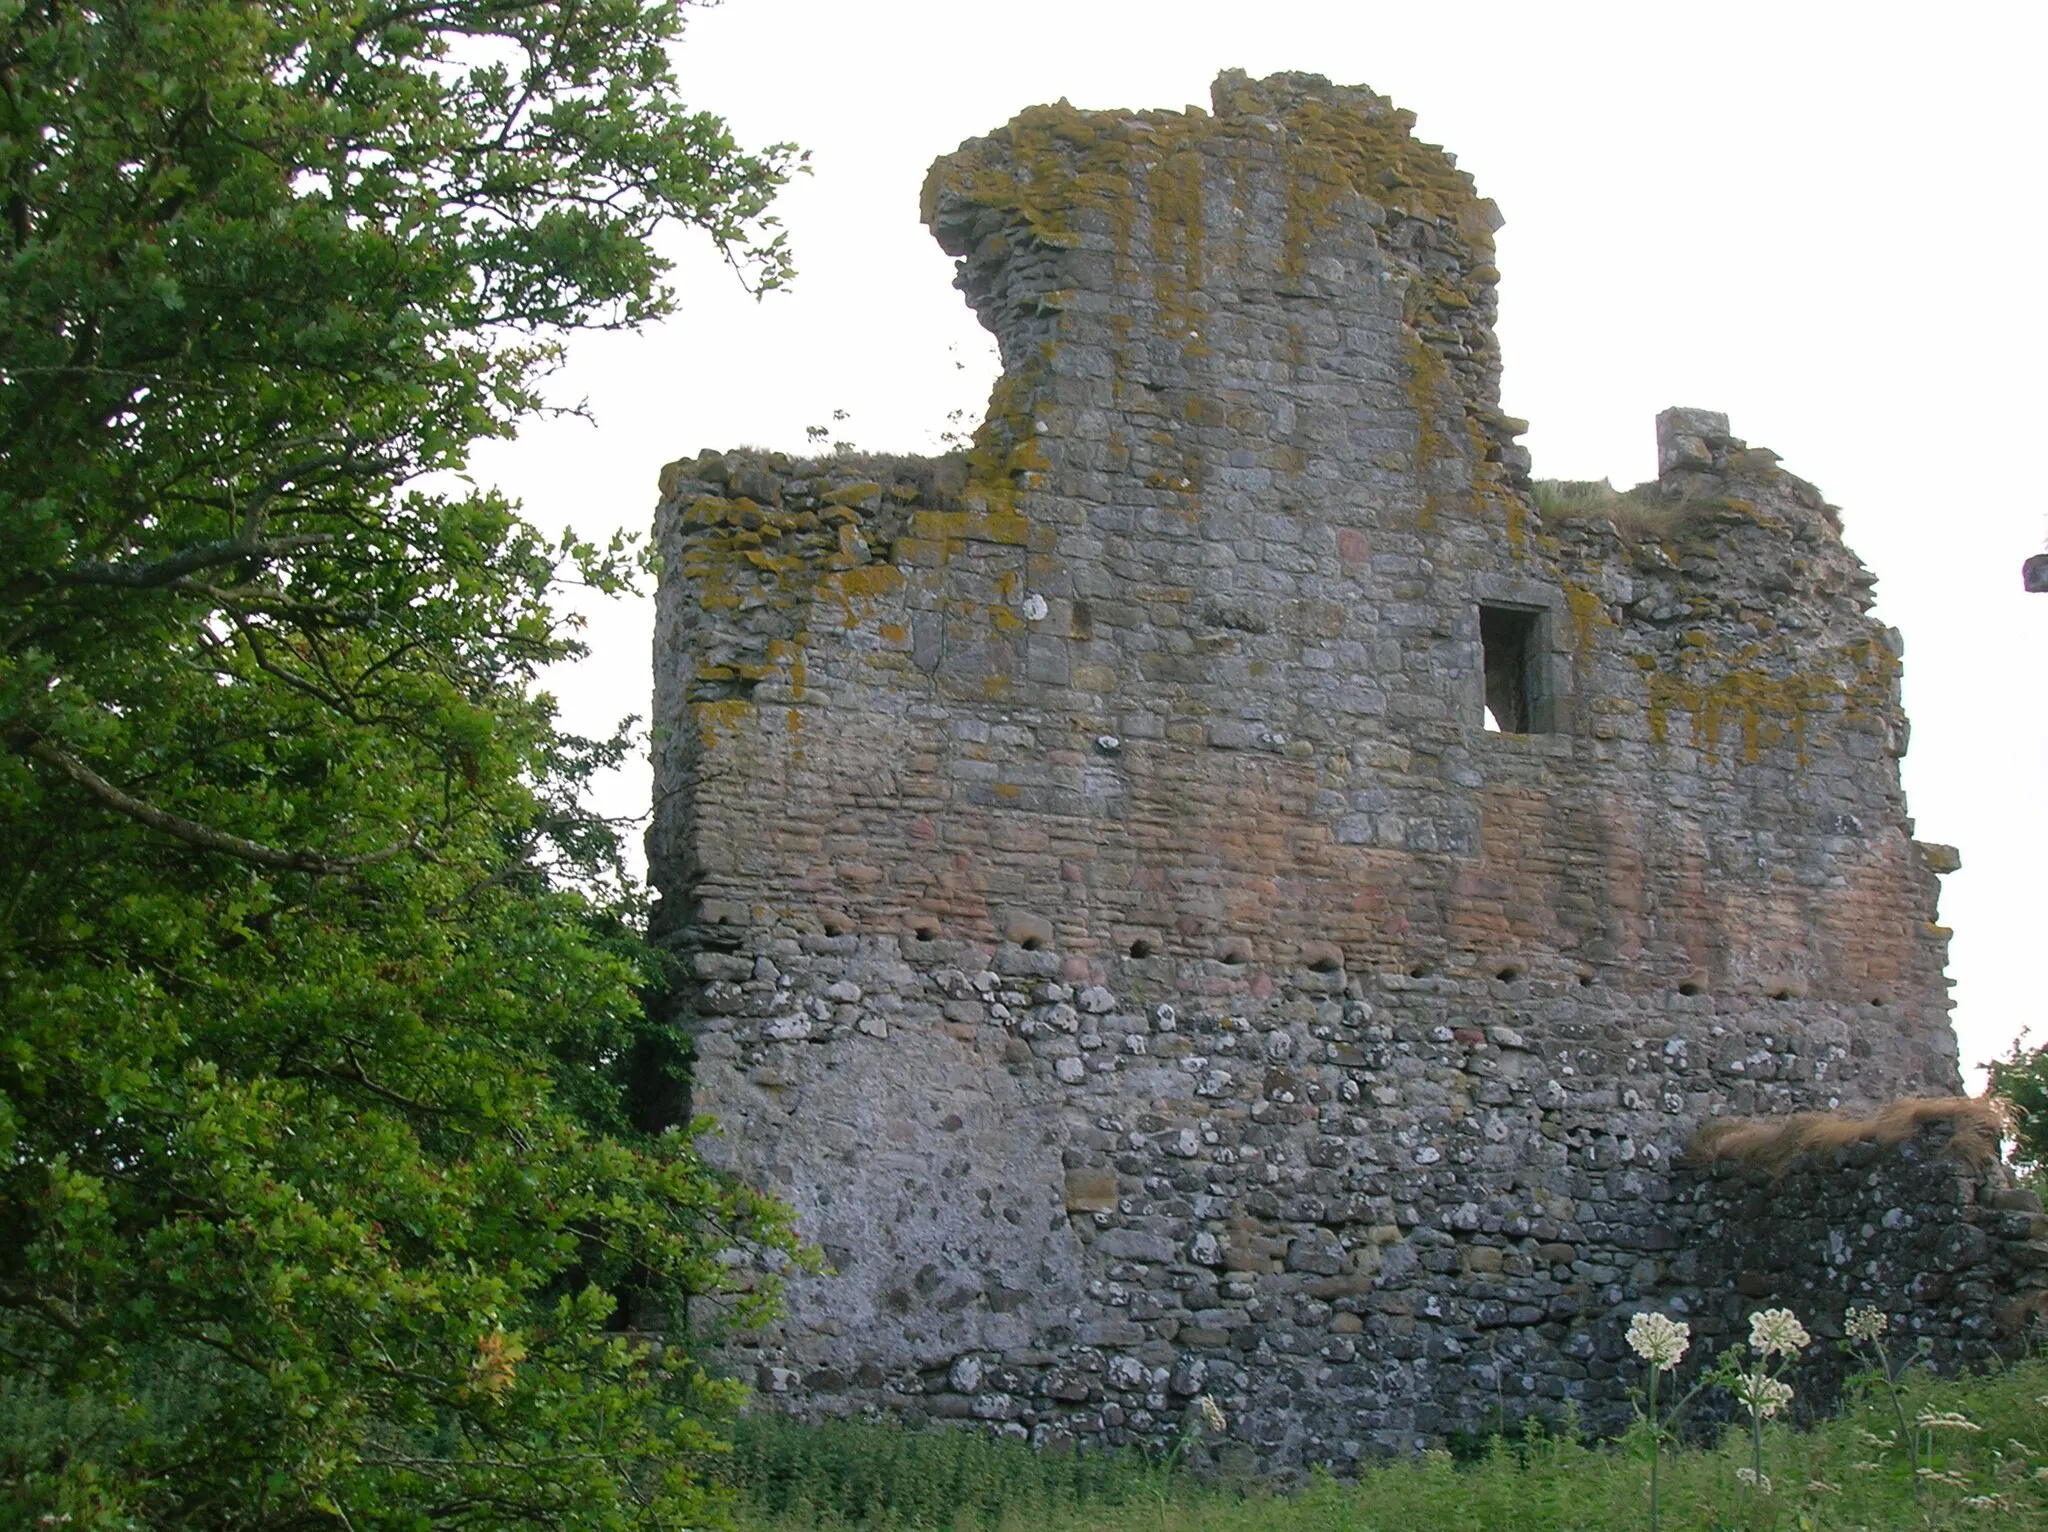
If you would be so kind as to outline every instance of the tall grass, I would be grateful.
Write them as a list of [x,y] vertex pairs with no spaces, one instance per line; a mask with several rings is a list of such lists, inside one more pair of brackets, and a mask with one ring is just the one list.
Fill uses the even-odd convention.
[[[802,1426],[748,1421],[733,1462],[745,1532],[864,1528],[966,1532],[1588,1532],[1634,1532],[1648,1523],[1648,1435],[1614,1444],[1587,1443],[1568,1429],[1495,1443],[1475,1461],[1459,1465],[1446,1452],[1365,1469],[1355,1482],[1319,1476],[1291,1494],[1202,1483],[1189,1474],[1164,1472],[1132,1456],[1038,1454],[964,1431],[912,1432],[880,1425]],[[2027,1361],[1990,1376],[1949,1382],[1917,1374],[1907,1382],[1908,1417],[1954,1415],[1979,1428],[1934,1427],[1931,1459],[1916,1477],[1888,1396],[1855,1397],[1840,1416],[1806,1431],[1772,1426],[1763,1439],[1769,1494],[1748,1488],[1736,1475],[1752,1461],[1747,1433],[1732,1432],[1718,1445],[1677,1450],[1663,1461],[1662,1527],[1670,1532],[1939,1532],[1963,1528],[2048,1527],[2048,1362]]]
[[1685,502],[1663,498],[1654,482],[1619,492],[1605,479],[1596,481],[1538,480],[1532,484],[1532,496],[1538,509],[1545,517],[1612,521],[1623,537],[1635,541],[1661,539],[1675,534],[1690,514]]
[[907,1430],[889,1425],[836,1422],[807,1427],[779,1417],[747,1417],[736,1425],[729,1477],[743,1492],[751,1525],[782,1527],[952,1528],[963,1521],[969,1526],[1046,1525],[1089,1509],[1120,1505],[1165,1481],[1135,1453],[1038,1453],[1021,1441],[991,1439],[966,1429]]

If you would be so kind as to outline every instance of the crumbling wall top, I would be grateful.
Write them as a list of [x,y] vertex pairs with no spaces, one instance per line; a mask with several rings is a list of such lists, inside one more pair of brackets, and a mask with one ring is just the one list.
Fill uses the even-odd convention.
[[1213,112],[1082,110],[1065,102],[1028,108],[1011,123],[935,162],[923,186],[920,214],[950,255],[966,256],[975,237],[969,209],[1015,212],[1034,237],[1050,246],[1077,247],[1092,233],[1085,214],[1122,216],[1133,197],[1131,178],[1211,140],[1267,137],[1282,146],[1302,185],[1290,215],[1304,241],[1312,224],[1329,220],[1333,199],[1346,193],[1409,212],[1453,221],[1475,248],[1490,252],[1502,216],[1446,150],[1412,137],[1415,115],[1365,87],[1337,86],[1319,76],[1291,72],[1254,80],[1242,71],[1225,71],[1212,85]]

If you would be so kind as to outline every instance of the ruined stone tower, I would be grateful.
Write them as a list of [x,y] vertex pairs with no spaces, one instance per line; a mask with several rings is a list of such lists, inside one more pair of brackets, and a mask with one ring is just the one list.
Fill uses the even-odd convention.
[[770,1392],[1119,1438],[1168,1430],[1197,1393],[1215,1393],[1265,1457],[1340,1459],[1572,1398],[1592,1411],[1621,1397],[1600,1326],[1643,1297],[1710,1307],[1672,1156],[1704,1116],[1873,1103],[1957,1086],[1933,853],[1913,841],[1900,789],[1899,643],[1867,615],[1871,582],[1818,493],[1702,411],[1659,418],[1660,479],[1623,497],[1580,486],[1538,501],[1498,392],[1492,204],[1384,98],[1306,76],[1220,77],[1211,115],[1037,108],[934,165],[922,209],[1005,362],[986,421],[964,460],[821,459],[711,452],[663,471],[656,674],[658,931],[695,976],[676,1019],[694,1036],[694,1104],[724,1124],[713,1154],[788,1198],[838,1274],[802,1280],[755,1360]]

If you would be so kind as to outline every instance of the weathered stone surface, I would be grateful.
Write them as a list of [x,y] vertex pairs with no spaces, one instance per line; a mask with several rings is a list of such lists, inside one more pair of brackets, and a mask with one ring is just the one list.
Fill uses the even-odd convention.
[[[1700,410],[1659,419],[1660,476],[1619,520],[1540,513],[1498,384],[1491,204],[1384,99],[1307,76],[1218,80],[1214,115],[1034,109],[934,166],[923,209],[1007,367],[971,453],[935,460],[711,454],[663,470],[655,710],[657,935],[692,960],[673,1019],[694,1038],[694,1104],[725,1124],[706,1152],[791,1199],[838,1274],[793,1282],[787,1319],[757,1342],[761,1365],[831,1379],[863,1403],[1118,1441],[1173,1432],[1192,1393],[1212,1392],[1265,1460],[1341,1462],[1514,1412],[1624,1409],[1619,1324],[1640,1303],[1721,1314],[1744,1271],[1801,1293],[1837,1216],[1875,1296],[1901,1305],[1932,1194],[1812,1173],[1809,1218],[1673,1165],[1702,1116],[1864,1105],[1957,1086],[1933,854],[1912,842],[1895,764],[1905,745],[1896,643],[1867,615],[1871,582],[1818,493]],[[2015,1262],[1994,1242],[1939,1246],[1948,1310],[1967,1315]],[[1502,704],[1523,707],[1528,733],[1487,729],[1489,642]]]
[[1080,1168],[1067,1171],[1065,1179],[1065,1205],[1070,1212],[1113,1212],[1117,1199],[1117,1179],[1113,1170],[1102,1168]]

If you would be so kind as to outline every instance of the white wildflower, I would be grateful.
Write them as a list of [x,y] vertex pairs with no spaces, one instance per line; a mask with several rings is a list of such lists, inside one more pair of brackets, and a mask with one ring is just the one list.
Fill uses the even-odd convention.
[[1861,1342],[1874,1342],[1888,1330],[1889,1322],[1888,1317],[1874,1306],[1850,1309],[1846,1316],[1846,1332],[1850,1339]]
[[1689,1324],[1672,1320],[1663,1314],[1651,1312],[1638,1312],[1632,1318],[1627,1331],[1626,1339],[1631,1349],[1654,1369],[1661,1371],[1673,1369],[1683,1357],[1688,1347],[1690,1330]]
[[1929,1467],[1921,1467],[1915,1471],[1917,1476],[1926,1481],[1945,1484],[1955,1487],[1967,1487],[1970,1482],[1969,1475],[1959,1470],[1938,1471]]
[[1768,1357],[1774,1354],[1793,1356],[1810,1344],[1810,1336],[1791,1309],[1782,1308],[1761,1311],[1751,1316],[1750,1345],[1761,1356]]
[[1822,1479],[1815,1479],[1807,1481],[1806,1491],[1811,1494],[1833,1495],[1842,1493],[1841,1486]]
[[1983,1428],[1960,1413],[1924,1410],[1917,1416],[1916,1423],[1922,1430],[1956,1430],[1975,1433]]
[[1748,1466],[1736,1469],[1736,1477],[1739,1482],[1756,1490],[1759,1494],[1768,1495],[1772,1493],[1772,1485],[1768,1474],[1760,1474]]
[[1792,1387],[1759,1370],[1742,1376],[1733,1389],[1737,1399],[1746,1406],[1753,1416],[1760,1419],[1769,1419],[1795,1396]]
[[2006,1511],[2012,1509],[2012,1503],[2007,1496],[1985,1494],[1965,1497],[1959,1501],[1960,1506],[1977,1511]]
[[1212,1396],[1203,1395],[1200,1400],[1200,1407],[1203,1420],[1209,1431],[1219,1434],[1224,1433],[1228,1427],[1228,1421],[1224,1412]]

